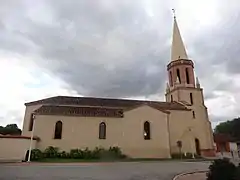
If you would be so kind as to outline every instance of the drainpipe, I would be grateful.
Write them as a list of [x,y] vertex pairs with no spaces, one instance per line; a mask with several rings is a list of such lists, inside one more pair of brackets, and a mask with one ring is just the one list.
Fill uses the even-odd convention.
[[169,123],[170,119],[170,113],[171,112],[167,113],[167,128],[168,134],[169,144],[169,148],[170,158],[171,156],[171,145],[170,132],[170,121]]
[[33,140],[35,125],[35,116],[33,113],[33,126],[31,134],[30,145],[29,150],[27,163],[28,162],[32,161],[31,160],[31,153]]

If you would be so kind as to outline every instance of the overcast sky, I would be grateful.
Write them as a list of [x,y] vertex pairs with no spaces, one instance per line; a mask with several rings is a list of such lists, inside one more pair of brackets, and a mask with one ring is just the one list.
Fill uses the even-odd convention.
[[16,123],[22,128],[25,102],[56,95],[72,95],[144,99],[159,100],[164,101],[164,93],[166,81],[166,66],[170,59],[170,50],[172,30],[172,8],[176,9],[178,23],[189,57],[195,62],[195,73],[199,78],[201,84],[204,89],[205,100],[213,126],[222,121],[239,116],[240,112],[240,60],[240,18],[239,14],[240,4],[239,0],[181,0],[177,1],[155,0],[36,0],[0,0],[0,107],[0,125],[5,125],[9,123]]

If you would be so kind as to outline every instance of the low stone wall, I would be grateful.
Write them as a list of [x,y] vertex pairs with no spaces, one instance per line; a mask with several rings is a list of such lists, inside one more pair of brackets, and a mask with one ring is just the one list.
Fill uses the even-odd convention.
[[[16,136],[0,135],[0,162],[15,162],[24,160],[26,155],[27,150],[29,150],[30,144],[30,137],[22,136]],[[36,141],[35,137],[32,144],[32,148],[35,148],[36,146]]]

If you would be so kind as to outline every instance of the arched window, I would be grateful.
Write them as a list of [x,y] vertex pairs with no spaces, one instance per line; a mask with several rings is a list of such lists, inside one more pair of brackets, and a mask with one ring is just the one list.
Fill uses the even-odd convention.
[[103,122],[102,121],[99,125],[99,139],[106,139],[106,124]]
[[177,76],[179,79],[180,84],[181,83],[180,72],[180,71],[177,67]]
[[173,102],[173,96],[171,94],[171,102]]
[[146,140],[150,140],[150,124],[147,120],[144,124],[144,139]]
[[172,72],[170,70],[170,83],[171,87],[173,85],[172,78],[173,80],[172,76]]
[[186,73],[186,81],[188,85],[190,82],[189,75],[188,68],[185,69]]
[[193,96],[191,92],[190,95],[190,103],[193,104]]
[[54,139],[61,139],[62,137],[62,123],[63,122],[59,121],[57,122],[56,122],[55,126],[55,130]]

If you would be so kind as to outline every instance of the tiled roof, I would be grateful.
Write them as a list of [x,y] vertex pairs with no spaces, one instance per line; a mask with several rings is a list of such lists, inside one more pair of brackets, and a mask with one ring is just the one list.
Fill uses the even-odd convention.
[[37,114],[46,115],[60,115],[75,116],[94,117],[109,117],[122,118],[123,116],[123,111],[122,109],[110,108],[89,107],[82,107],[64,106],[45,105],[44,105],[39,108],[40,109],[35,110],[36,115]]
[[143,105],[145,104],[157,108],[155,109],[168,110],[190,110],[182,104],[175,102],[170,102],[150,101],[137,100],[123,99],[119,99],[103,98],[85,97],[81,97],[61,96],[54,96],[56,97],[52,97],[36,101],[25,103],[26,106],[33,105],[60,105],[83,106],[102,107],[106,107],[124,109],[132,108],[133,107]]

